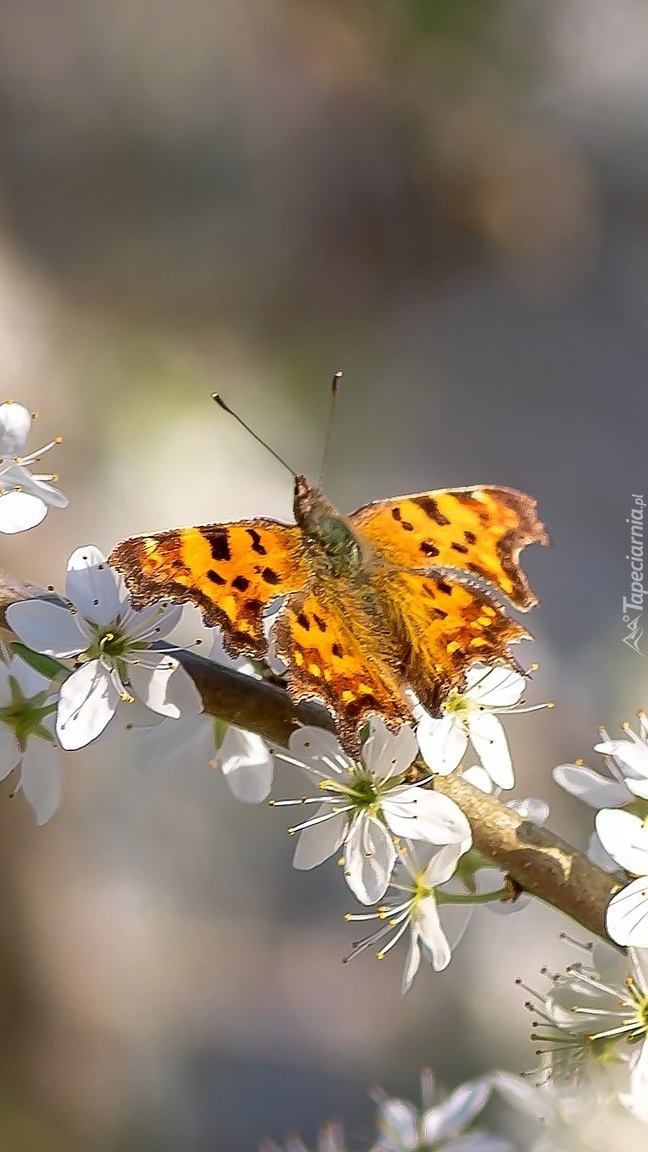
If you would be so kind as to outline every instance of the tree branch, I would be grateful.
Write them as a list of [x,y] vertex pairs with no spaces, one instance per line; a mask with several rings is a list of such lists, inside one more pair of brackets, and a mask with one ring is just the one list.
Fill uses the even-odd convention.
[[[618,877],[607,874],[548,829],[539,828],[493,797],[482,793],[457,775],[435,776],[432,787],[455,801],[465,813],[471,825],[475,848],[497,866],[505,870],[519,887],[572,918],[587,931],[605,939],[605,910],[613,894],[621,885]],[[308,702],[295,705],[283,688],[242,674],[209,661],[190,651],[180,651],[177,656],[196,683],[207,712],[229,723],[258,733],[272,745],[286,746],[292,732],[301,725],[312,724],[334,732],[334,723],[328,712],[317,704]],[[11,578],[0,572],[0,621],[9,603],[45,594],[42,590]]]

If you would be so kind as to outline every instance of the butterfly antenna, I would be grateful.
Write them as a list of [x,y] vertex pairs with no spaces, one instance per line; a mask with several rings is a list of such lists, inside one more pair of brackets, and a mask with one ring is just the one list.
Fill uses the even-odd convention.
[[226,412],[230,415],[259,443],[295,478],[296,473],[280,455],[264,440],[235,412],[226,403],[219,394],[214,393],[211,398]]
[[339,371],[333,375],[330,392],[330,402],[323,453],[318,485],[321,488],[328,460],[330,446],[337,398],[342,378],[343,373]]

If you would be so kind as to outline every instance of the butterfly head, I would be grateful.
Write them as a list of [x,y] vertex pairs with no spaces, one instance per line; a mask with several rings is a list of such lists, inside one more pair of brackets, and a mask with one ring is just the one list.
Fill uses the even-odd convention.
[[338,575],[348,574],[358,566],[361,561],[361,550],[357,538],[346,520],[324,496],[319,487],[310,484],[304,476],[299,475],[295,477],[293,506],[295,519],[308,538],[315,542],[328,557],[334,571]]

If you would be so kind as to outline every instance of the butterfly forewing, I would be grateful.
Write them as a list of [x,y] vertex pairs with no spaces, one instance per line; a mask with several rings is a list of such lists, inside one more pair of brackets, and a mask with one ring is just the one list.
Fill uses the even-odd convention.
[[489,582],[520,610],[527,610],[537,602],[519,565],[519,553],[529,542],[548,543],[548,537],[536,514],[536,502],[524,493],[501,487],[474,487],[435,491],[372,503],[355,511],[348,519],[391,563],[420,570],[438,566],[460,569]]
[[195,603],[201,610],[205,625],[222,627],[225,646],[231,654],[264,655],[267,649],[262,623],[263,611],[273,599],[302,588],[309,575],[309,568],[304,556],[303,537],[300,528],[270,520],[257,519],[226,524],[183,529],[127,540],[117,546],[110,557],[110,563],[123,573],[137,607],[158,599]]

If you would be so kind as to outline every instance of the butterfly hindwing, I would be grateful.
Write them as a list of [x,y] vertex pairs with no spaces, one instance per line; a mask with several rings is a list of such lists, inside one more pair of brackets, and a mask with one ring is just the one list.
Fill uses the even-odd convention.
[[403,638],[400,662],[400,674],[425,707],[436,713],[453,688],[463,689],[466,670],[473,663],[505,663],[518,668],[508,649],[509,644],[528,637],[526,630],[507,615],[500,605],[484,591],[446,573],[387,570],[377,577],[378,593],[395,616],[390,623],[390,630]]
[[333,713],[339,739],[349,754],[358,755],[360,750],[359,730],[371,714],[379,714],[392,730],[411,717],[411,710],[404,693],[404,685],[381,654],[385,638],[373,633],[358,615],[353,602],[332,604],[319,598],[316,591],[308,590],[290,597],[278,616],[273,635],[277,653],[287,664],[286,675],[287,687],[293,699],[298,701],[306,697],[318,700]]
[[487,581],[498,589],[518,609],[527,610],[537,602],[518,563],[519,552],[530,542],[548,543],[548,537],[536,514],[536,502],[526,494],[504,487],[474,487],[470,488],[441,490],[371,503],[359,509],[349,517],[351,525],[371,542],[390,562],[407,568],[424,569],[433,566],[460,569]]
[[264,655],[268,649],[261,620],[264,610],[275,597],[300,590],[308,579],[309,569],[304,556],[302,532],[296,527],[265,518],[232,523],[180,529],[149,536],[131,538],[118,545],[110,556],[110,563],[123,573],[136,607],[157,599],[192,602],[200,608],[206,625],[222,627],[225,647],[231,654]]

